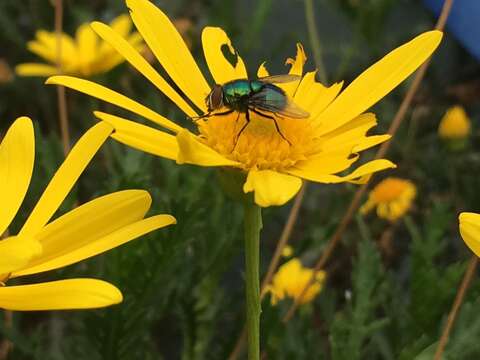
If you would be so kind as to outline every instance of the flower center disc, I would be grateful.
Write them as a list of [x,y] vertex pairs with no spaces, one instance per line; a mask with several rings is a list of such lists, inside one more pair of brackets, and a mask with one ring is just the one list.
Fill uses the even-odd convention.
[[318,141],[314,139],[310,123],[307,119],[276,118],[281,132],[288,142],[276,130],[274,120],[250,112],[250,122],[239,136],[240,131],[246,122],[245,114],[235,112],[227,115],[213,116],[207,119],[198,121],[197,123],[201,137],[206,144],[227,158],[242,163],[245,171],[252,169],[264,170],[268,169],[279,171],[294,165],[299,161],[304,160],[314,152]]

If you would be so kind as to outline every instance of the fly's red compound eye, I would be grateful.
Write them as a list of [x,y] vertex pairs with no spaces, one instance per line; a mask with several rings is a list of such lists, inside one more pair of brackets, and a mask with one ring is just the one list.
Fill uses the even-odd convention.
[[207,104],[209,111],[215,110],[221,108],[223,105],[223,89],[221,85],[215,84],[207,99]]

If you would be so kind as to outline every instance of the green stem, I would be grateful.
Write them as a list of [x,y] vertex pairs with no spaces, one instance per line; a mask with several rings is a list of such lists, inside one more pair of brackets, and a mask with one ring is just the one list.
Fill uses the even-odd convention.
[[261,208],[252,202],[244,201],[244,222],[245,244],[245,263],[246,269],[245,273],[246,289],[246,311],[248,339],[248,360],[259,360],[260,354],[260,315],[261,311],[260,300],[259,271],[259,254],[260,232],[262,225]]

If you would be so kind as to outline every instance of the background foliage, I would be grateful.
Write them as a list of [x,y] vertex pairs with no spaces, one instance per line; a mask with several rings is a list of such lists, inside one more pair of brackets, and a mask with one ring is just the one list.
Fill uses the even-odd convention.
[[[328,280],[325,289],[313,303],[303,307],[285,327],[280,320],[290,303],[272,307],[267,299],[263,302],[262,341],[270,359],[430,359],[470,254],[458,235],[457,214],[461,211],[479,211],[480,192],[477,119],[479,111],[479,65],[448,32],[393,144],[388,157],[398,164],[398,169],[378,175],[374,181],[391,174],[414,180],[420,191],[411,214],[394,228],[374,216],[356,217],[327,266]],[[70,312],[15,313],[11,330],[0,324],[0,334],[16,343],[10,359],[225,359],[232,350],[244,322],[242,216],[239,207],[221,193],[214,170],[177,165],[133,150],[110,141],[96,157],[64,205],[65,209],[111,191],[130,188],[148,189],[155,201],[151,213],[173,213],[179,221],[177,225],[157,232],[83,263],[27,280],[53,279],[85,275],[107,279],[122,289],[126,299],[121,305],[102,310]],[[435,19],[417,0],[325,0],[316,2],[315,11],[328,81],[351,80],[365,68],[390,50],[419,33],[433,27]],[[273,73],[284,73],[284,58],[294,55],[296,41],[302,42],[311,54],[302,0],[264,0],[239,2],[231,0],[185,0],[181,1],[154,1],[172,18],[190,23],[184,35],[190,42],[196,58],[203,59],[199,42],[201,29],[207,24],[224,27],[253,74],[264,59]],[[43,86],[43,78],[14,78],[0,84],[0,129],[2,133],[18,115],[28,115],[35,121],[37,150],[34,181],[16,223],[20,225],[64,156],[58,134],[55,88]],[[310,187],[290,243],[306,265],[313,265],[351,200],[355,187],[346,185]],[[0,58],[12,67],[21,62],[37,60],[24,46],[38,28],[53,29],[53,8],[48,0],[0,1]],[[472,359],[480,357],[480,315],[480,281],[475,278],[443,359]],[[95,80],[140,100],[179,122],[187,121],[157,90],[145,86],[146,81],[126,64]],[[466,107],[474,123],[471,141],[466,149],[452,155],[435,134],[441,116],[450,105],[459,103]],[[80,23],[99,19],[107,21],[127,10],[121,0],[72,1],[65,1],[65,32],[73,33]],[[74,139],[95,122],[91,110],[107,110],[109,106],[74,92],[68,92],[69,115]],[[265,271],[291,205],[265,210],[261,270]],[[376,133],[385,132],[408,86],[408,81],[374,107],[380,121]],[[307,67],[314,68],[312,55]]]

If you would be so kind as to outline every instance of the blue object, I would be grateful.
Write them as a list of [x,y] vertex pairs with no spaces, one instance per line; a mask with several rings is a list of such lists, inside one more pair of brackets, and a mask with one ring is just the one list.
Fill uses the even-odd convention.
[[[452,8],[447,23],[448,30],[454,34],[454,35],[475,58],[480,61],[480,0],[454,0]],[[444,2],[444,0],[423,0],[424,4],[438,16],[439,15]]]

